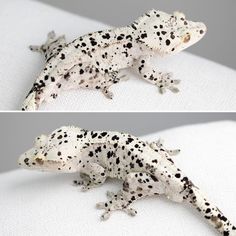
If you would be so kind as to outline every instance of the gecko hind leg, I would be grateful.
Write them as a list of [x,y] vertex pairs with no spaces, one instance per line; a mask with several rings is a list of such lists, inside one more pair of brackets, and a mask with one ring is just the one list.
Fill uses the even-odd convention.
[[112,192],[107,192],[108,202],[101,202],[96,204],[96,208],[106,210],[101,216],[101,220],[107,220],[110,216],[113,211],[120,210],[126,213],[131,216],[135,216],[138,212],[130,205],[135,201],[144,197],[155,195],[163,194],[164,192],[163,188],[158,180],[154,177],[147,173],[134,172],[127,175],[125,180],[123,184],[123,189],[119,191],[116,194]]
[[162,139],[158,139],[158,141],[156,141],[149,143],[150,147],[157,151],[165,151],[171,156],[178,155],[180,153],[180,149],[168,149],[163,146],[164,140]]
[[44,55],[46,62],[50,61],[50,59],[59,54],[60,51],[65,47],[66,43],[65,36],[63,35],[56,37],[56,35],[54,31],[52,31],[48,33],[46,42],[43,44],[38,46],[34,45],[30,45],[29,47],[31,51],[39,52],[40,53]]
[[117,71],[113,71],[113,72],[105,74],[105,82],[101,84],[100,89],[104,96],[109,99],[113,99],[114,95],[113,92],[112,92],[109,90],[112,85],[115,84],[119,83],[120,81],[124,81],[128,80],[127,76],[125,75],[119,75],[119,72]]

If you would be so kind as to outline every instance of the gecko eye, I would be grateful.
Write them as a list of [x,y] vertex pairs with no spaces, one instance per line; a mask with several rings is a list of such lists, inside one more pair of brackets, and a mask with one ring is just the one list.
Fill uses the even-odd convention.
[[188,43],[190,41],[191,37],[189,33],[188,33],[184,36],[183,41],[184,43]]

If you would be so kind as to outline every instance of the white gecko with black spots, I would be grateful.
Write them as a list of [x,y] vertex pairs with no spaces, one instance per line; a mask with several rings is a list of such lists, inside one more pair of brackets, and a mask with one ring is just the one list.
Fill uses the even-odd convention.
[[88,131],[77,127],[65,126],[54,131],[48,135],[42,135],[36,138],[33,148],[21,155],[19,159],[19,164],[22,168],[45,171],[69,173],[76,172],[80,172],[81,180],[74,181],[74,185],[81,185],[84,191],[103,184],[108,177],[115,178],[123,180],[123,189],[116,193],[107,192],[108,202],[97,203],[97,208],[105,210],[102,219],[108,219],[112,212],[116,210],[122,210],[132,216],[136,215],[137,211],[131,206],[133,202],[144,197],[156,195],[156,196],[163,195],[169,199],[176,202],[184,202],[190,204],[201,213],[204,218],[220,232],[223,236],[236,236],[236,229],[217,207],[208,200],[204,195],[174,163],[170,156],[178,154],[179,150],[167,150],[160,141],[149,143],[141,140],[129,134],[110,131]]
[[113,93],[109,90],[110,86],[121,81],[123,77],[119,73],[121,69],[133,67],[141,77],[148,82],[158,87],[160,93],[164,93],[168,89],[175,93],[179,91],[176,85],[181,81],[172,79],[172,73],[165,73],[151,66],[150,59],[154,56],[164,56],[177,53],[185,49],[199,41],[206,34],[206,26],[200,22],[194,22],[187,20],[183,13],[177,12],[170,14],[161,11],[151,10],[145,14],[128,26],[124,27],[94,32],[80,37],[67,44],[64,36],[57,37],[53,31],[49,33],[46,43],[40,46],[30,46],[31,51],[37,51],[43,54],[46,60],[46,65],[35,81],[22,106],[22,110],[37,110],[41,104],[57,98],[61,91],[80,88],[98,89],[109,99],[113,99]]

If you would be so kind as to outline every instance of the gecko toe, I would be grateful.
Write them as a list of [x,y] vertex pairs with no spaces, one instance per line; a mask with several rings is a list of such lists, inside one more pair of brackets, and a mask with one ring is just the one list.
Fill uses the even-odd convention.
[[104,221],[110,218],[110,214],[111,216],[110,212],[107,211],[101,215],[101,220]]
[[127,208],[123,210],[129,215],[132,216],[136,216],[137,215],[137,211],[135,209],[131,208]]

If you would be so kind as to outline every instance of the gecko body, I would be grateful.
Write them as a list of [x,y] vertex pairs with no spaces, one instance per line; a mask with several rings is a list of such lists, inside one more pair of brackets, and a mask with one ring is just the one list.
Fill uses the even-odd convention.
[[161,141],[153,142],[149,143],[142,140],[129,134],[110,131],[90,131],[75,127],[67,126],[58,129],[47,135],[42,135],[36,138],[34,147],[22,154],[19,159],[19,164],[22,168],[45,171],[69,173],[79,172],[81,179],[74,181],[74,185],[82,185],[82,190],[87,190],[103,184],[108,177],[123,180],[123,189],[115,193],[108,192],[108,201],[98,203],[97,207],[106,211],[102,214],[102,219],[108,219],[112,212],[116,210],[123,210],[128,214],[134,216],[138,212],[132,206],[133,202],[144,197],[164,195],[169,199],[176,202],[188,203],[200,212],[204,218],[220,232],[224,236],[236,236],[236,229],[217,207],[208,200],[198,187],[194,185],[191,181],[179,168],[175,166],[172,156],[178,154],[179,150],[169,150],[164,147]]
[[192,45],[201,39],[206,34],[206,26],[200,22],[194,22],[187,20],[184,14],[179,12],[175,12],[171,14],[155,10],[151,10],[129,25],[124,27],[105,30],[87,34],[76,39],[70,43],[66,43],[64,35],[57,38],[54,32],[49,32],[47,42],[40,46],[31,46],[30,49],[42,53],[46,59],[46,64],[42,71],[36,79],[23,104],[22,110],[36,110],[44,102],[48,102],[57,98],[61,91],[82,88],[95,89],[99,90],[109,99],[113,98],[113,94],[109,89],[112,85],[121,81],[124,77],[119,73],[122,69],[131,67],[146,81],[158,87],[159,91],[163,93],[168,89],[174,92],[178,92],[177,84],[180,80],[174,80],[171,73],[164,73],[157,69],[151,66],[150,59],[154,56],[164,56],[177,53]]

